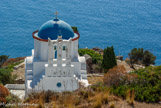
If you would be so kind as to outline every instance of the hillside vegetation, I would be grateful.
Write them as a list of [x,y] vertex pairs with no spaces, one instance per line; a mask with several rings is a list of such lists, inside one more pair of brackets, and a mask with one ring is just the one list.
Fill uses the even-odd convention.
[[[126,101],[128,104],[127,106],[136,106],[135,103],[137,103],[136,101],[142,102],[155,103],[159,102],[161,99],[161,88],[160,90],[161,84],[161,79],[160,81],[161,75],[161,66],[152,67],[148,67],[144,69],[140,69],[136,71],[130,73],[126,73],[124,67],[122,66],[115,66],[114,68],[109,70],[104,76],[102,80],[103,81],[97,81],[87,88],[80,86],[80,89],[73,92],[68,92],[58,93],[50,91],[44,92],[44,91],[36,93],[31,93],[27,99],[23,102],[32,103],[38,103],[39,107],[43,107],[47,104],[44,103],[49,103],[46,105],[52,105],[55,108],[75,108],[73,107],[80,108],[99,108],[103,107],[104,108],[109,107],[113,107],[118,106],[112,102],[114,102],[122,100],[122,99]],[[94,78],[96,81],[95,77]]]
[[128,74],[127,72],[126,74],[124,67],[115,67],[112,69],[106,74],[105,75],[104,80],[104,84],[109,87],[110,87],[110,92],[125,99],[127,95],[127,93],[128,91],[130,95],[133,95],[133,98],[138,101],[145,102],[157,102],[161,101],[161,66],[159,66],[153,67],[151,66],[144,69],[140,69],[132,72]]
[[[38,104],[38,108],[48,107],[57,108],[75,108],[73,107],[80,108],[113,108],[116,106],[122,107],[116,102],[123,102],[124,106],[130,108],[132,105],[132,107],[137,106],[138,102],[157,103],[161,101],[161,66],[148,66],[145,68],[140,69],[127,73],[124,66],[120,65],[117,66],[115,63],[114,50],[112,49],[112,53],[111,54],[113,57],[112,61],[114,61],[112,66],[106,70],[105,69],[105,73],[103,77],[88,77],[89,80],[91,84],[90,86],[86,88],[81,85],[83,84],[80,84],[80,89],[77,90],[73,92],[63,92],[61,93],[50,91],[33,92],[22,102],[25,103],[33,103]],[[0,82],[4,85],[8,83],[14,83],[14,78],[11,74],[12,71],[14,66],[22,62],[21,59],[13,59],[9,60],[5,59],[0,59],[2,60],[1,64],[0,73]],[[79,49],[79,54],[82,56],[86,54],[87,54],[91,57],[93,64],[97,64],[100,68],[104,68],[102,66],[103,60],[104,58],[104,62],[106,57],[93,50],[89,49]],[[16,97],[10,94],[9,93],[1,84],[0,87],[0,102],[4,102],[8,103],[15,102],[19,102],[23,100],[20,100]],[[112,57],[109,54],[108,57]],[[141,108],[145,106],[143,104],[143,106]]]
[[78,51],[80,56],[85,56],[83,55],[87,54],[92,57],[92,60],[94,64],[100,64],[101,65],[103,58],[104,57],[100,54],[91,49],[79,49]]

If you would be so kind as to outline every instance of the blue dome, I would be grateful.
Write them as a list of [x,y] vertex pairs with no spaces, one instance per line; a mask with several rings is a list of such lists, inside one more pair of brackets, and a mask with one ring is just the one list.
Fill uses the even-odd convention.
[[58,35],[62,35],[62,39],[69,39],[70,37],[72,38],[74,37],[74,33],[73,30],[70,25],[63,21],[58,19],[53,19],[55,20],[50,20],[45,23],[41,26],[39,30],[38,35],[39,38],[47,40],[49,38],[52,40],[54,40],[58,38]]

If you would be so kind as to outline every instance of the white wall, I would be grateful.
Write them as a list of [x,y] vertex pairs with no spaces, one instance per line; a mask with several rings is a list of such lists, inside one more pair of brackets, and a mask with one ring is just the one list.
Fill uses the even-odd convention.
[[76,41],[72,41],[72,51],[71,49],[72,53],[70,54],[73,54],[71,56],[73,60],[73,58],[78,56],[78,40],[74,40]]
[[55,67],[50,67],[46,66],[45,69],[45,76],[48,77],[67,77],[65,76],[72,77],[74,74],[74,66],[68,67],[64,66],[60,67],[54,66]]
[[41,49],[40,56],[40,60],[47,61],[48,59],[48,42],[41,42]]
[[34,57],[38,57],[39,59],[40,47],[40,41],[39,41],[35,39],[34,40]]
[[[55,78],[51,77],[44,77],[43,80],[42,79],[38,85],[37,85],[35,89],[42,90],[52,90],[60,92],[61,91],[72,91],[78,89],[79,85],[77,84],[79,84],[75,77],[53,77]],[[58,88],[57,83],[61,83],[61,87],[59,87]]]
[[45,72],[45,64],[47,64],[47,62],[43,62],[39,61],[41,62],[34,62],[33,65],[33,77],[35,77],[39,75],[43,72]]
[[82,74],[80,73],[81,67],[81,63],[79,62],[73,62],[70,64],[74,65],[74,74],[75,72],[76,76],[80,76]]
[[43,61],[47,61],[48,59],[48,42],[45,42],[34,39],[34,57],[35,57]]
[[31,55],[30,57],[26,57],[25,62],[25,70],[32,70],[33,68],[33,57]]

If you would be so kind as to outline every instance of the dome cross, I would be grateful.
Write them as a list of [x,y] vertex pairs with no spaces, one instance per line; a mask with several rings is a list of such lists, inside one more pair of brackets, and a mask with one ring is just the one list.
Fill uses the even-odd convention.
[[56,19],[57,19],[58,14],[57,10],[55,13]]

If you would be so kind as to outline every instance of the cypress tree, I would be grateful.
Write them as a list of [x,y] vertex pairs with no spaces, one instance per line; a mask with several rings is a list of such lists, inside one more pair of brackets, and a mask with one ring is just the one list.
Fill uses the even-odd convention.
[[113,45],[112,47],[108,47],[104,49],[103,61],[102,64],[103,69],[108,70],[111,68],[112,68],[117,65],[116,58],[115,60],[115,55]]
[[112,54],[112,58],[113,66],[116,66],[117,64],[115,56],[115,54],[113,46],[111,47],[112,51],[111,50]]

